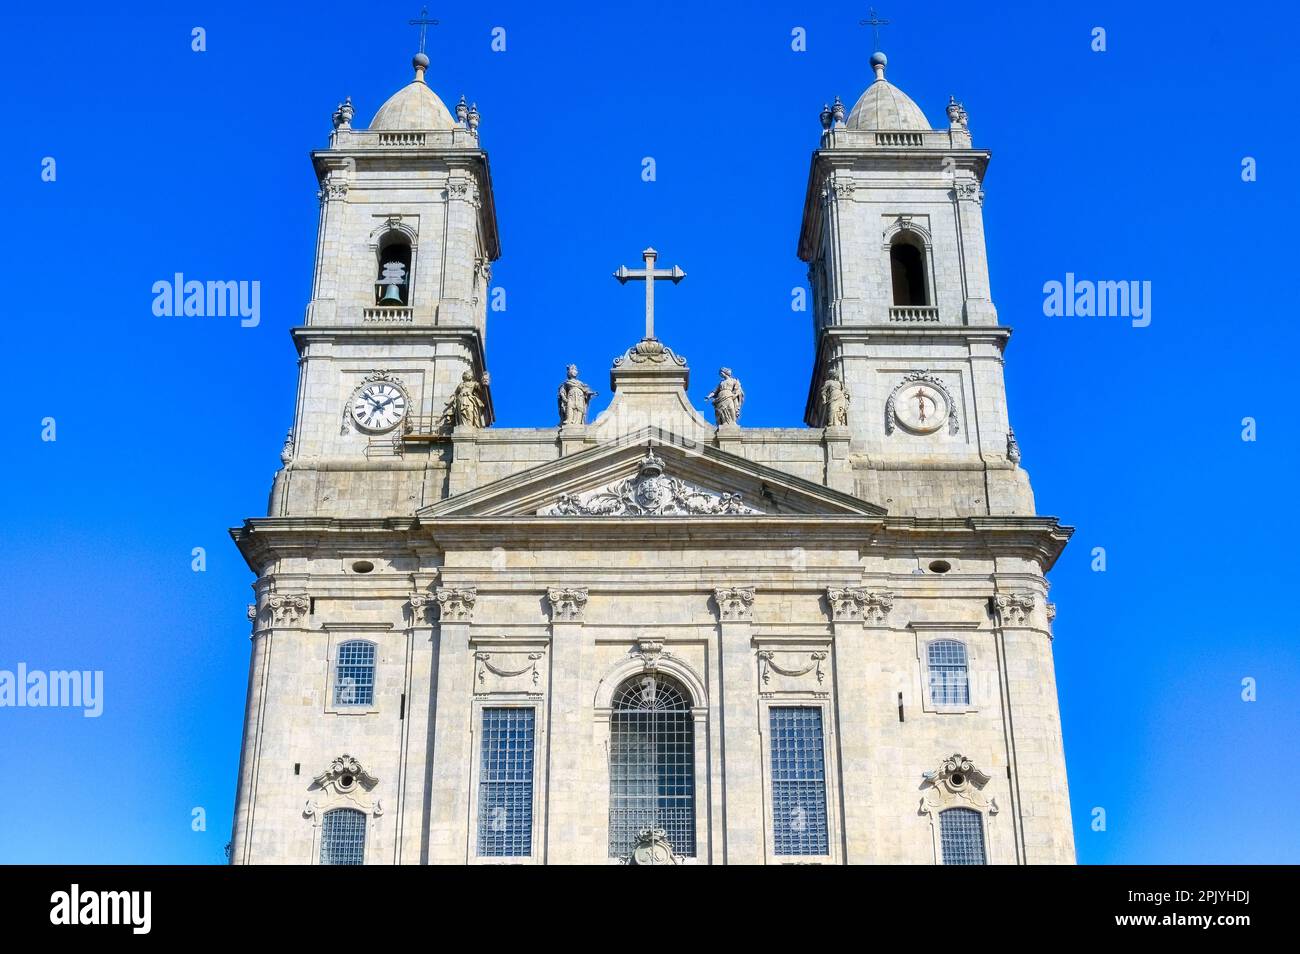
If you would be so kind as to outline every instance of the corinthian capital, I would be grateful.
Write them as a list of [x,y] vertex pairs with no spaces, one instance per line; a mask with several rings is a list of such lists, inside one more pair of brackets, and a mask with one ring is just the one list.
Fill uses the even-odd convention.
[[588,599],[588,589],[584,587],[552,587],[547,589],[547,598],[551,608],[552,622],[582,622],[585,610]]
[[748,621],[752,619],[752,607],[755,597],[755,591],[753,587],[732,587],[715,589],[715,600],[718,607],[720,622],[735,622]]
[[462,622],[467,623],[471,621],[476,600],[476,589],[472,587],[439,587],[436,592],[436,599],[440,609],[440,622]]

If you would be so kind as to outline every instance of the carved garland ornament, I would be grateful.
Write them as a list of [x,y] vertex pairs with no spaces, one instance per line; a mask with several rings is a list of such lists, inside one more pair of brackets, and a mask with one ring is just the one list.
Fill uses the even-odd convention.
[[517,669],[508,669],[502,668],[492,662],[493,654],[486,652],[475,652],[474,657],[478,666],[476,677],[477,682],[481,685],[485,682],[487,672],[505,678],[511,678],[530,673],[533,686],[539,686],[540,674],[537,662],[543,658],[543,652],[530,652],[527,657],[529,663]]
[[666,476],[664,462],[648,448],[646,456],[640,463],[637,476],[620,482],[607,490],[594,493],[583,499],[574,494],[562,494],[556,503],[541,511],[542,516],[667,516],[702,515],[755,515],[761,512],[744,504],[739,493],[714,494],[691,486],[679,479]]
[[764,650],[757,653],[761,666],[761,679],[764,685],[769,684],[771,677],[771,670],[788,677],[799,677],[815,671],[817,681],[819,685],[824,682],[825,674],[823,664],[829,654],[825,651],[815,651],[810,654],[810,662],[802,668],[787,669],[777,663],[775,652],[771,650]]

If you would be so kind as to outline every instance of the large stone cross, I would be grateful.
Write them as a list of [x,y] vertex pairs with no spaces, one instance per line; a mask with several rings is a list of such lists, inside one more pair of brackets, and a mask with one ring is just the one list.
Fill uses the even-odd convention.
[[641,269],[632,269],[621,265],[614,273],[614,277],[622,284],[635,280],[645,281],[646,290],[645,297],[646,309],[646,339],[654,339],[654,284],[656,280],[669,280],[676,284],[686,277],[686,273],[678,266],[667,269],[655,269],[654,264],[658,253],[652,247],[642,251],[645,267]]

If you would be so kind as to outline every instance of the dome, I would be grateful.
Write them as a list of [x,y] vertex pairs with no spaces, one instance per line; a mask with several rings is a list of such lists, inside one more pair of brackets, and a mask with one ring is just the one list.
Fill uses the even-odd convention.
[[380,107],[369,126],[369,130],[430,130],[455,128],[457,124],[445,105],[424,81],[424,69],[428,62],[427,57],[419,55],[413,60],[416,70],[416,78],[392,96]]
[[910,97],[887,81],[884,74],[887,61],[883,53],[875,53],[870,61],[876,73],[876,79],[861,96],[851,111],[846,121],[846,126],[851,129],[899,131],[929,131],[931,127],[921,110]]

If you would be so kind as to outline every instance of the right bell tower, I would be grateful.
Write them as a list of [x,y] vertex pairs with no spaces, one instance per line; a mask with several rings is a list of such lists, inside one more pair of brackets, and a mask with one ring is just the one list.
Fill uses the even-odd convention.
[[[946,129],[933,129],[916,103],[886,79],[887,56],[877,51],[870,59],[876,78],[848,113],[838,98],[821,112],[821,141],[812,158],[798,248],[799,257],[809,265],[816,355],[805,418],[811,427],[847,428],[855,493],[899,515],[931,517],[1034,514],[1033,497],[1008,417],[1003,377],[1003,352],[1011,330],[999,325],[990,290],[982,216],[983,180],[991,153],[973,146],[965,107],[950,97]],[[823,386],[838,375],[851,397],[846,425],[824,419]]]

